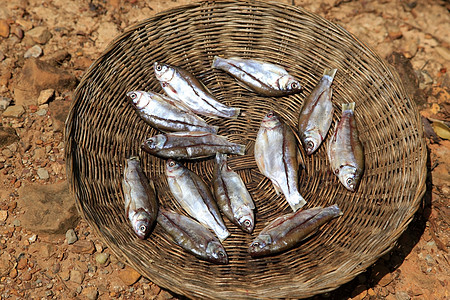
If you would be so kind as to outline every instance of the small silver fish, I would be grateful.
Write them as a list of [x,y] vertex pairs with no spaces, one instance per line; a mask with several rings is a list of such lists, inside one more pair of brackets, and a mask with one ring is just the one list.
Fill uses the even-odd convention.
[[163,64],[156,62],[154,64],[154,70],[156,77],[160,82],[162,88],[170,98],[182,103],[195,113],[213,118],[223,117],[226,118],[237,118],[240,112],[240,108],[229,107],[219,102],[211,93],[194,75],[179,67],[172,66],[168,64]]
[[219,207],[226,217],[232,222],[241,228],[244,232],[251,233],[254,227],[254,215],[253,211],[255,206],[251,197],[241,177],[227,165],[227,155],[225,154],[217,153],[212,182],[213,182],[213,190]]
[[325,69],[324,74],[309,96],[306,98],[299,115],[298,127],[300,138],[307,154],[309,155],[316,151],[324,139],[330,127],[334,110],[331,100],[332,96],[332,90],[331,85],[335,76],[337,69]]
[[277,194],[281,192],[285,195],[286,199],[294,212],[306,204],[305,200],[298,191],[298,176],[299,164],[303,164],[303,159],[299,150],[295,136],[289,126],[282,122],[280,117],[274,112],[270,111],[263,119],[255,141],[255,159],[260,172],[271,180]]
[[268,224],[259,234],[250,245],[248,249],[249,254],[253,257],[259,257],[278,253],[292,248],[300,242],[315,233],[318,229],[321,226],[330,220],[343,214],[337,205],[333,205],[325,208],[317,207],[306,210],[300,210],[294,213],[287,214],[277,218]]
[[143,150],[151,154],[162,158],[183,159],[197,159],[206,158],[214,156],[217,152],[222,153],[244,155],[245,151],[245,145],[237,144],[229,142],[225,137],[206,132],[179,132],[160,134],[147,139],[141,146]]
[[181,164],[169,159],[166,164],[166,174],[170,190],[173,196],[188,214],[205,226],[213,230],[221,241],[225,240],[230,234],[223,221],[216,203],[211,193],[210,189],[202,179],[198,175],[186,168]]
[[132,91],[127,93],[127,97],[133,105],[138,115],[150,125],[155,128],[162,131],[204,131],[206,132],[217,133],[218,127],[208,125],[203,119],[191,112],[188,108],[166,96],[151,92],[139,91]]
[[299,82],[282,67],[274,64],[251,59],[244,59],[237,57],[232,57],[227,59],[215,56],[212,65],[213,68],[219,69],[224,71],[238,80],[238,82],[246,88],[264,96],[280,96],[292,94],[300,92],[302,88]]
[[138,157],[133,156],[126,160],[122,185],[125,202],[125,213],[129,219],[135,232],[140,239],[145,239],[149,234],[156,220],[158,211],[158,205],[155,192],[153,186],[153,182],[149,181],[143,172],[140,166],[140,161]]
[[360,142],[354,114],[355,102],[347,104],[342,104],[342,115],[340,120],[337,124],[334,134],[332,135],[328,145],[328,156],[331,168],[334,174],[337,175],[341,183],[350,191],[355,191],[364,169],[364,150],[361,141]]
[[183,215],[164,209],[160,209],[157,219],[158,224],[164,228],[171,237],[175,243],[194,255],[199,258],[216,264],[228,264],[228,256],[223,246],[217,238],[205,227],[196,221]]

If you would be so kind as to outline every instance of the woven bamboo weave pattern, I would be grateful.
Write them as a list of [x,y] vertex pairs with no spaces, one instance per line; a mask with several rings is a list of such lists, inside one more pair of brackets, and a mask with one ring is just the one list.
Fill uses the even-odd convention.
[[[66,123],[66,145],[67,173],[81,214],[115,254],[157,284],[180,294],[195,298],[247,299],[302,298],[332,290],[351,280],[391,249],[414,215],[425,189],[426,155],[420,119],[413,102],[408,98],[395,71],[367,47],[339,26],[300,8],[276,3],[252,1],[206,1],[170,10],[152,17],[134,26],[115,39],[85,74],[75,93],[72,108]],[[199,260],[172,243],[160,227],[156,226],[149,239],[142,241],[136,237],[125,214],[121,183],[125,158],[139,154],[145,174],[155,181],[160,205],[184,213],[170,193],[164,173],[165,161],[142,152],[139,146],[144,139],[157,133],[138,116],[124,95],[131,90],[148,90],[163,93],[152,71],[154,61],[173,64],[186,69],[202,80],[219,101],[227,105],[242,108],[238,119],[205,119],[211,124],[219,127],[219,134],[227,136],[230,141],[246,145],[246,156],[229,156],[229,165],[241,175],[256,204],[256,226],[252,236],[243,232],[230,222],[224,219],[232,235],[223,243],[230,260],[228,265],[215,265]],[[325,68],[338,68],[333,84],[333,102],[335,109],[332,126],[322,146],[311,156],[306,157],[306,170],[300,173],[299,190],[308,202],[305,208],[338,204],[344,214],[324,226],[317,234],[294,249],[271,257],[252,259],[247,252],[247,247],[256,235],[274,218],[291,211],[283,195],[277,196],[270,181],[258,171],[254,158],[254,142],[263,116],[273,108],[291,127],[296,128],[299,111],[304,100],[321,77]],[[348,192],[330,171],[326,153],[326,143],[341,113],[341,103],[355,102],[357,124],[365,151],[365,170],[356,193]],[[236,56],[263,60],[283,66],[305,86],[303,93],[282,97],[263,97],[242,88],[226,73],[210,68],[214,55],[227,57]],[[186,163],[187,167],[208,181],[212,178],[213,160]]]

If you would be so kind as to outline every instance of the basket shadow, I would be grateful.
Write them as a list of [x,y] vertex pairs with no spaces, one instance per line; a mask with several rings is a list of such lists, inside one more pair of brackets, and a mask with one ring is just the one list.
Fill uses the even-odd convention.
[[314,296],[308,299],[313,299],[317,300],[322,299],[333,300],[354,298],[365,291],[378,285],[383,277],[389,273],[393,273],[392,279],[393,282],[397,276],[395,273],[407,257],[418,243],[425,231],[426,225],[431,213],[432,197],[432,168],[430,160],[430,150],[427,146],[427,167],[426,190],[419,208],[407,228],[399,238],[398,241],[390,251],[378,259],[372,266],[349,282],[343,285],[334,291]]

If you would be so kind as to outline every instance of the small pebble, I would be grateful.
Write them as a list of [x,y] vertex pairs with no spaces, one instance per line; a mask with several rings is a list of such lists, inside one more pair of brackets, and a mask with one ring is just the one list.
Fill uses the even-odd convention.
[[60,270],[61,269],[61,265],[58,263],[57,263],[53,265],[52,268],[52,272],[53,274],[57,274]]
[[84,274],[81,272],[77,270],[71,270],[70,273],[70,280],[76,283],[81,284],[83,282],[84,278]]
[[88,272],[91,273],[95,273],[97,269],[98,268],[94,265],[88,264]]
[[96,251],[97,252],[101,253],[103,251],[103,247],[102,243],[98,242],[95,242],[94,244]]
[[125,264],[119,261],[118,260],[117,265],[120,269],[124,269],[125,268]]
[[14,105],[12,106],[8,106],[6,109],[3,113],[3,117],[20,118],[25,112],[25,110],[22,105]]
[[41,56],[43,52],[42,48],[38,45],[34,45],[34,46],[30,48],[25,52],[24,57],[25,58],[37,58]]
[[12,225],[15,227],[19,227],[21,224],[20,220],[16,219],[12,222]]
[[83,295],[89,300],[96,300],[98,297],[98,291],[96,287],[86,287],[82,292]]
[[1,153],[3,153],[1,154],[7,158],[11,158],[13,156],[13,152],[10,149],[6,148],[4,149],[3,149]]
[[8,216],[8,211],[6,210],[0,210],[0,222],[5,222],[7,220]]
[[95,251],[94,245],[93,245],[92,241],[88,240],[80,240],[73,244],[74,245],[70,248],[73,253],[84,254],[93,254]]
[[47,114],[47,110],[45,109],[39,109],[36,113],[36,115],[43,116]]
[[408,293],[403,291],[399,291],[395,293],[395,296],[396,300],[409,300],[411,298],[408,294]]
[[109,256],[109,254],[107,253],[98,253],[95,257],[96,262],[101,265],[105,265],[107,263]]
[[0,36],[6,38],[9,36],[10,31],[10,27],[7,21],[2,19],[1,21],[0,19]]
[[37,237],[37,235],[35,234],[33,235],[32,236],[28,238],[28,240],[30,243],[34,243],[36,241]]
[[21,258],[20,258],[17,264],[17,269],[22,270],[26,268],[28,264],[28,262],[27,258],[23,257]]
[[70,271],[66,270],[64,270],[60,272],[60,276],[62,280],[67,281],[70,279]]
[[10,104],[12,100],[10,98],[4,97],[0,97],[0,111],[2,111],[6,110],[6,109]]
[[9,275],[11,279],[13,279],[17,277],[18,273],[17,269],[15,268],[14,268],[10,271]]
[[27,281],[31,280],[32,276],[33,275],[29,272],[27,272],[22,276],[22,280]]
[[118,275],[124,284],[131,286],[132,285],[140,279],[141,275],[137,271],[132,268],[127,266],[122,270],[120,270]]
[[37,101],[38,105],[42,105],[47,103],[54,95],[55,91],[54,89],[46,89],[41,91]]
[[40,179],[45,180],[49,178],[49,174],[47,170],[43,168],[38,168],[37,171],[37,175],[38,175]]
[[69,229],[66,233],[66,238],[67,244],[70,244],[68,245],[75,243],[78,239],[76,234],[74,230],[73,229]]

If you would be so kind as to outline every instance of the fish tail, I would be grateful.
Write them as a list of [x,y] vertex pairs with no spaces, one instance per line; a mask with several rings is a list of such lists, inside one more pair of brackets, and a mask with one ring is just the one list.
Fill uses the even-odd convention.
[[220,228],[220,230],[218,229],[212,230],[217,234],[215,235],[219,238],[220,242],[223,242],[226,238],[230,236],[230,232],[225,228]]
[[293,211],[295,212],[299,209],[301,208],[307,203],[305,199],[299,194],[297,194],[289,199],[288,202]]
[[241,144],[236,144],[233,148],[233,154],[241,155],[245,155],[245,152],[246,146]]
[[213,61],[211,66],[213,67],[211,68],[218,68],[219,65],[223,60],[224,59],[218,56],[214,56]]
[[332,77],[330,78],[333,79],[334,79],[334,77],[337,71],[337,69],[330,69],[326,68],[324,71],[323,75],[326,76]]
[[235,119],[237,119],[240,113],[240,110],[242,109],[238,108],[233,108],[232,112],[234,113],[231,115],[230,114],[230,118]]
[[353,103],[343,103],[342,106],[342,111],[346,111],[349,110],[353,112],[354,112],[355,108],[355,102],[351,102]]
[[343,213],[337,205],[338,204],[335,204],[327,208],[330,212],[330,214],[337,216],[339,216],[343,215]]
[[218,130],[219,130],[219,126],[210,126],[212,127],[214,132],[211,133],[217,134]]

